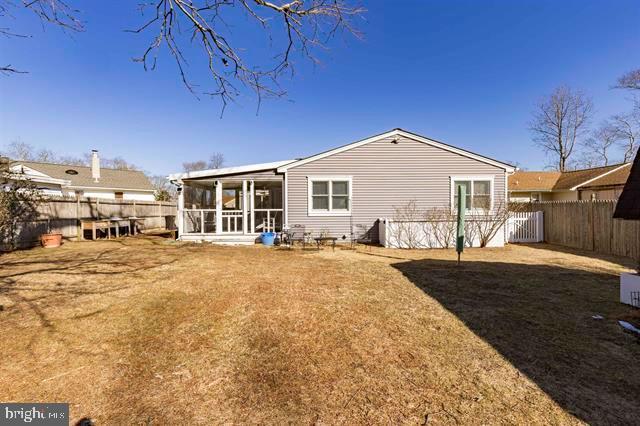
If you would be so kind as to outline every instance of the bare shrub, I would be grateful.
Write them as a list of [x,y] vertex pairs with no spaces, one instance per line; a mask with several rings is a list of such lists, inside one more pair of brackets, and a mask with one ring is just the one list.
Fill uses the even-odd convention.
[[456,216],[449,210],[451,209],[445,207],[441,208],[436,207],[429,210],[424,214],[424,219],[430,230],[430,234],[433,239],[433,245],[442,248],[450,248],[454,243],[456,231]]
[[422,220],[423,216],[414,199],[401,206],[394,208],[394,212],[393,221],[396,229],[395,236],[399,247],[411,249],[423,246],[423,238],[419,224]]
[[23,173],[11,170],[11,161],[5,157],[0,157],[0,248],[3,249],[13,250],[17,248],[19,228],[22,223],[35,220],[38,217],[37,206],[40,199],[40,194],[36,187],[30,181],[25,178]]
[[481,248],[486,247],[489,243],[506,224],[509,217],[509,212],[507,204],[504,202],[500,202],[491,209],[483,209],[476,212],[470,217],[469,226],[474,228],[479,240],[479,244]]

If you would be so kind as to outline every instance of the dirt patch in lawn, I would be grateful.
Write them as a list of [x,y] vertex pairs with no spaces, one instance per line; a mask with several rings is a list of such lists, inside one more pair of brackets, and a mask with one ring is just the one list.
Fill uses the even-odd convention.
[[[640,414],[633,397],[640,394],[640,344],[616,325],[615,319],[632,311],[617,303],[617,274],[628,266],[613,258],[588,258],[579,253],[560,252],[547,246],[470,250],[462,267],[456,267],[452,251],[406,251],[375,249],[311,251],[181,244],[148,237],[105,242],[70,243],[57,250],[37,249],[0,256],[0,334],[0,401],[70,401],[73,418],[89,417],[102,424],[248,423],[512,423],[632,423]],[[590,319],[595,313],[605,316],[604,320]]]

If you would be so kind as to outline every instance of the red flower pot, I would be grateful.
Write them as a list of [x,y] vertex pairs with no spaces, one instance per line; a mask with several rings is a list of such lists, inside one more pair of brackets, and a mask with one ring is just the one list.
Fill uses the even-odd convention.
[[61,245],[62,241],[62,234],[60,233],[51,233],[47,234],[42,234],[41,237],[41,243],[43,247],[48,248],[53,248],[58,247]]

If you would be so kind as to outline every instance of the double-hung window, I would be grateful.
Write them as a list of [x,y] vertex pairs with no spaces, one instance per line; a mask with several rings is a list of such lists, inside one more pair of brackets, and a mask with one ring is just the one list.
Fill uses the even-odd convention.
[[309,176],[308,181],[309,207],[308,212],[310,216],[349,216],[351,213],[351,177],[346,176],[330,177],[317,176],[313,177]]
[[492,189],[493,187],[493,177],[452,177],[452,192],[451,197],[452,203],[452,207],[455,211],[458,206],[458,187],[465,187],[465,206],[467,211],[487,211],[492,209],[493,203]]

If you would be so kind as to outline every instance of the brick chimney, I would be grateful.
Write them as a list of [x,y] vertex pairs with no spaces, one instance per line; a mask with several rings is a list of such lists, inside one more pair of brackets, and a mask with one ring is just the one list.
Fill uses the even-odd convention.
[[92,179],[93,177],[95,183],[98,183],[100,178],[100,162],[97,150],[92,150],[91,157],[91,165]]

